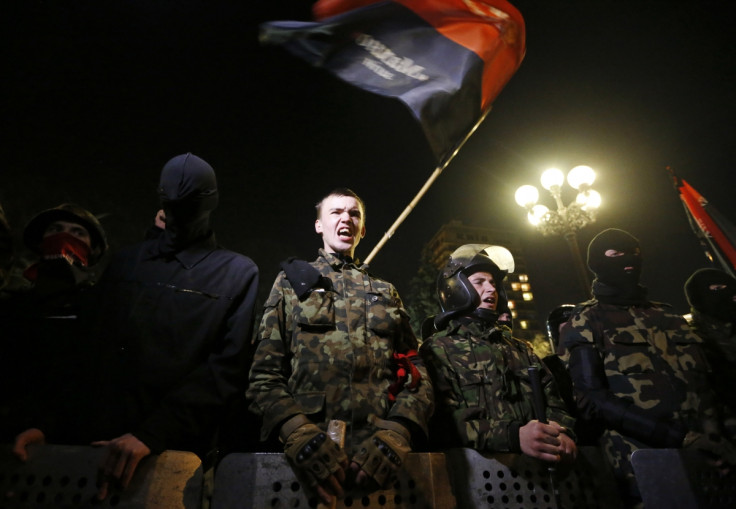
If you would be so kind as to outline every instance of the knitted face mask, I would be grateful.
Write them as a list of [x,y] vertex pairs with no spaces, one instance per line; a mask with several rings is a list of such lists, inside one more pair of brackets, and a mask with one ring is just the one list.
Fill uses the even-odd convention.
[[591,242],[588,248],[588,265],[595,274],[598,280],[605,284],[618,289],[623,293],[631,291],[637,287],[641,275],[642,259],[639,249],[639,243],[637,239],[624,231],[615,229],[608,229],[597,235]]
[[736,322],[736,302],[734,298],[736,294],[736,280],[722,271],[714,269],[704,269],[698,271],[691,276],[686,283],[685,288],[686,295],[691,306],[696,310],[725,322]]

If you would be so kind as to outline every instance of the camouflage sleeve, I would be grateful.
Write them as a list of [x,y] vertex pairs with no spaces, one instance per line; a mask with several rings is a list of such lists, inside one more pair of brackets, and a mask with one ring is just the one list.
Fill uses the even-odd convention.
[[411,326],[409,317],[402,304],[397,292],[393,288],[393,293],[398,304],[398,312],[401,316],[399,330],[396,341],[396,352],[408,355],[421,377],[416,387],[407,382],[400,392],[396,395],[396,399],[388,414],[388,418],[397,418],[409,420],[422,430],[426,438],[428,434],[428,422],[434,411],[434,397],[432,381],[422,360],[417,351],[419,347],[418,342]]
[[[679,447],[686,432],[673,423],[665,420],[661,420],[639,407],[630,399],[617,396],[610,390],[602,356],[596,345],[593,328],[588,325],[583,317],[577,315],[561,330],[561,339],[568,353],[569,369],[578,406],[582,418],[592,421],[601,420],[606,427],[655,447]],[[602,344],[602,339],[598,337],[598,343]]]
[[277,432],[276,426],[290,417],[302,412],[288,389],[288,383],[290,368],[287,355],[291,338],[291,318],[286,309],[290,294],[294,292],[282,272],[277,276],[268,299],[264,306],[264,311],[257,338],[258,342],[250,370],[249,385],[246,396],[251,401],[250,410],[263,418],[261,440],[266,440],[273,432]]
[[576,439],[574,432],[575,418],[568,412],[567,407],[560,393],[553,375],[551,371],[541,362],[537,362],[542,368],[544,389],[546,402],[546,416],[548,420],[556,422],[567,429],[567,433],[571,438]]
[[[689,379],[687,383],[689,390],[697,395],[697,410],[698,422],[689,426],[694,430],[722,434],[732,440],[734,439],[735,422],[733,408],[729,409],[725,402],[725,398],[719,397],[718,390],[731,391],[730,384],[726,384],[724,388],[712,385],[717,382],[714,376],[714,367],[712,363],[716,358],[709,359],[707,344],[702,337],[695,332],[682,316],[666,313],[666,318],[674,323],[667,326],[674,331],[670,336],[682,349],[680,356],[688,366],[687,375]],[[731,358],[724,349],[720,349],[718,357],[719,362],[725,362],[729,369],[733,364],[727,359]],[[728,342],[736,345],[732,340]]]
[[469,400],[463,392],[451,359],[458,361],[457,356],[447,351],[445,344],[453,342],[452,338],[435,337],[422,344],[421,350],[422,356],[432,377],[436,393],[438,427],[451,430],[460,445],[482,451],[503,451],[520,452],[518,431],[522,423],[508,415],[489,416],[490,412],[480,405],[478,401]]
[[[524,356],[523,365],[528,375],[528,368],[532,366],[538,366],[544,395],[545,413],[545,417],[548,422],[554,421],[567,429],[567,433],[571,438],[576,439],[574,431],[575,419],[570,413],[558,387],[557,382],[553,373],[545,363],[541,361],[534,351],[532,344],[522,340],[517,340],[517,345],[520,350],[519,355]],[[533,391],[532,384],[527,376],[521,376],[521,383],[528,384],[529,397],[533,400]],[[528,403],[533,406],[533,401]],[[532,415],[536,416],[536,412]]]

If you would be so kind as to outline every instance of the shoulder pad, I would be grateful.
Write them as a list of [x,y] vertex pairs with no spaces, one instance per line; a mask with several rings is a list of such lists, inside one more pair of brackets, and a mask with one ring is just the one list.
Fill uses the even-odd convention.
[[295,293],[300,300],[309,293],[309,291],[316,287],[320,287],[324,286],[324,279],[317,268],[313,267],[309,262],[292,257],[280,263],[280,265],[291,285]]

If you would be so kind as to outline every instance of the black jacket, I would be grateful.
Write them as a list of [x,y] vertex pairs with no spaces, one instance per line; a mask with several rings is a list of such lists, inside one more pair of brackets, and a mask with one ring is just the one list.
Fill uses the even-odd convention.
[[247,353],[251,340],[258,281],[258,268],[248,257],[217,247],[213,236],[172,255],[159,254],[157,239],[149,240],[122,251],[113,259],[98,287],[100,294],[100,308],[95,317],[98,340],[104,344],[98,402],[105,410],[97,415],[97,439],[110,439],[130,431],[155,453],[167,449],[189,450],[203,454],[211,444],[216,428],[229,404],[244,393],[247,381]]

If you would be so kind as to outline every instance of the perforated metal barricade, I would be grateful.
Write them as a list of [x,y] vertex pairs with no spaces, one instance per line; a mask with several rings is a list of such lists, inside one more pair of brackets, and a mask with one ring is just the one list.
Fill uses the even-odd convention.
[[[318,497],[304,488],[296,478],[284,455],[279,453],[233,453],[225,457],[217,467],[211,509],[316,508],[319,504]],[[450,488],[444,454],[439,453],[410,453],[407,458],[406,467],[399,475],[396,483],[389,489],[369,493],[349,492],[344,499],[337,501],[336,508],[423,509],[450,509],[457,507]]]
[[550,471],[547,464],[521,454],[504,454],[482,455],[471,449],[450,449],[447,454],[452,487],[459,507],[463,509],[485,508],[504,509],[619,509],[621,505],[611,470],[597,447],[581,447],[574,466],[566,468],[560,467]]
[[123,492],[114,491],[105,501],[96,501],[96,473],[103,449],[81,446],[41,445],[31,447],[28,462],[22,463],[10,454],[10,446],[5,445],[0,454],[0,509],[37,508],[52,508],[56,509],[73,508],[164,509],[197,509],[201,507],[203,478],[200,458],[191,452],[166,451],[160,455],[144,458],[139,466],[129,487]]
[[631,459],[640,493],[646,509],[664,507],[671,509],[732,509],[736,507],[736,471],[732,468],[726,471],[708,464],[705,458],[692,451],[673,449],[641,449],[634,452]]

